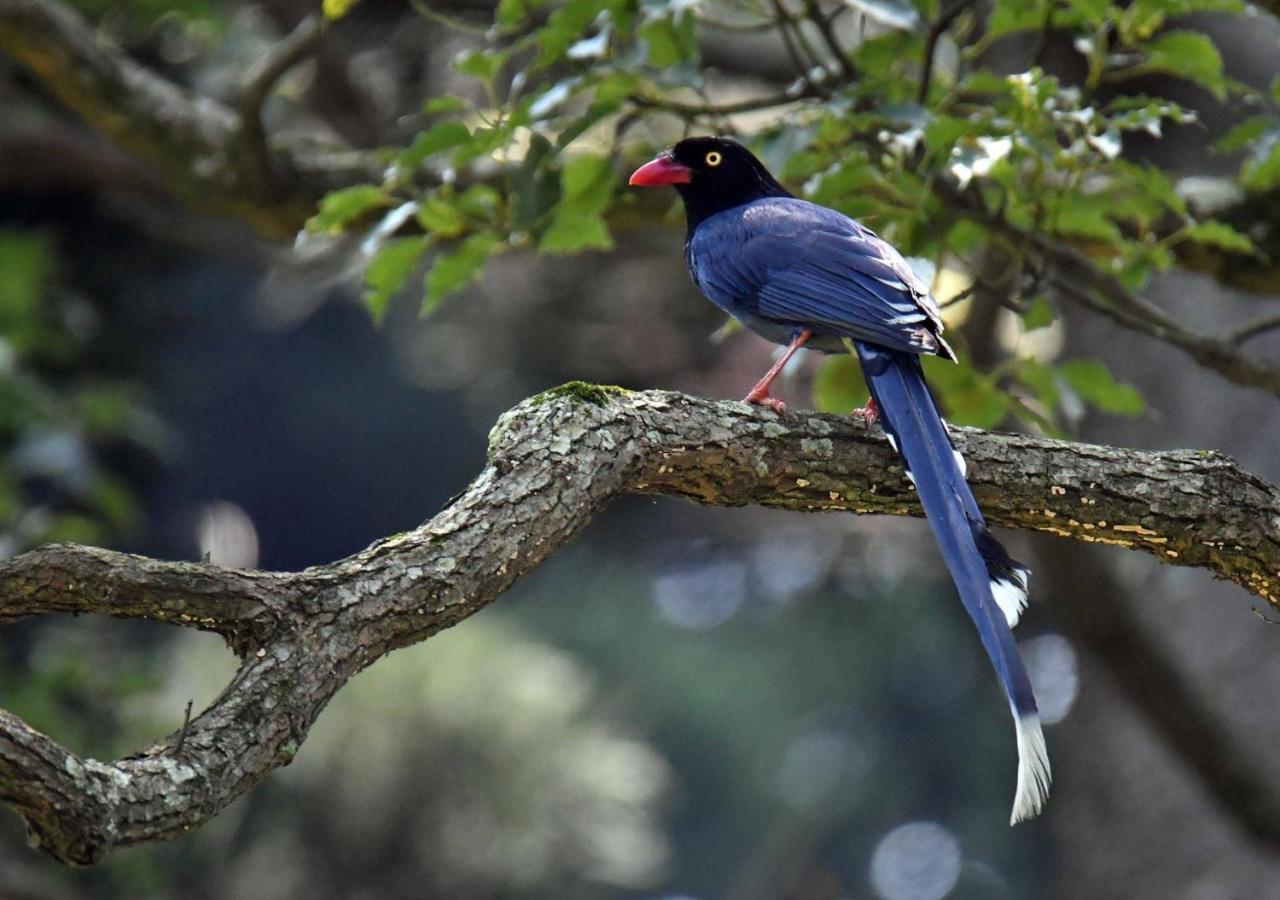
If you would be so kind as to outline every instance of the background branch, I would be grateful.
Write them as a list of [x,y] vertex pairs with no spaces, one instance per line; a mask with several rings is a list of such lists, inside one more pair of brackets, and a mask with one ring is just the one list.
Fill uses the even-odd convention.
[[101,40],[93,28],[71,8],[44,0],[0,0],[0,51],[26,66],[61,103],[118,145],[155,166],[175,193],[197,210],[238,216],[270,236],[291,236],[312,212],[319,197],[337,187],[380,178],[381,168],[366,154],[289,142],[274,143],[271,150],[275,170],[297,174],[283,190],[277,185],[242,138],[242,118],[227,106],[211,98],[198,96],[132,61],[125,53]]
[[240,119],[242,136],[248,150],[259,169],[273,186],[280,187],[282,174],[276,171],[263,120],[263,108],[273,88],[292,68],[318,49],[325,32],[325,20],[319,15],[313,14],[306,17],[282,40],[254,64],[247,74],[241,93],[238,112]]
[[[920,515],[914,496],[881,432],[844,417],[804,413],[780,417],[742,404],[661,392],[636,393],[575,383],[528,400],[500,418],[491,435],[488,466],[459,498],[417,530],[384,540],[345,560],[297,573],[247,573],[188,563],[161,562],[66,545],[46,547],[0,564],[0,621],[51,611],[95,611],[207,627],[227,635],[242,656],[242,667],[213,705],[168,738],[112,764],[81,758],[7,714],[0,715],[0,797],[22,814],[37,845],[62,861],[91,864],[115,847],[174,837],[211,818],[273,769],[289,762],[324,706],[351,676],[392,650],[424,639],[482,609],[573,537],[608,500],[625,493],[670,494],[721,507],[754,504],[780,508]],[[976,495],[993,523],[1143,550],[1165,563],[1203,567],[1275,603],[1280,565],[1280,491],[1213,452],[1145,452],[957,428]]]

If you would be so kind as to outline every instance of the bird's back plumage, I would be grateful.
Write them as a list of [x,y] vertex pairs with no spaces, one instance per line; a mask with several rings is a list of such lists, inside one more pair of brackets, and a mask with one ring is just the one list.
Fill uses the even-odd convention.
[[703,220],[688,237],[686,256],[692,277],[702,290],[725,311],[768,338],[783,344],[801,327],[815,332],[810,347],[841,351],[844,338],[869,340],[886,347],[917,353],[932,353],[955,358],[941,337],[942,325],[936,304],[909,265],[895,249],[855,221],[835,211],[795,198],[765,197],[725,210]]

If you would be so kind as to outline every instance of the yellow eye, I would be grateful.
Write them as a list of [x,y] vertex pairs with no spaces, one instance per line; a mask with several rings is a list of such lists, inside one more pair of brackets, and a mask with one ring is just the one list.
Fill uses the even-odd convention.
[[723,158],[721,153],[716,151],[709,151],[705,157],[705,161],[708,166],[715,167],[721,164]]

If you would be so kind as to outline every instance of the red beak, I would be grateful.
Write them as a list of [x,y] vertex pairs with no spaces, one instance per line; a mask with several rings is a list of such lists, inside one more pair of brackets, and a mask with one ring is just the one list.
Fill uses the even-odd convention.
[[689,183],[692,179],[692,170],[674,160],[670,155],[664,154],[647,163],[635,171],[629,179],[629,185],[636,186],[657,186]]

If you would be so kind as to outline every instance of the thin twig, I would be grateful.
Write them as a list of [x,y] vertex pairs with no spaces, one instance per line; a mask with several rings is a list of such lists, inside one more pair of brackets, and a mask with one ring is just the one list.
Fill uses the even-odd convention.
[[186,703],[183,722],[176,741],[174,751],[174,755],[181,754],[188,733],[193,705],[193,700],[189,699]]
[[805,86],[799,91],[785,91],[756,98],[717,105],[705,103],[698,104],[681,102],[663,97],[648,96],[637,94],[631,98],[631,102],[639,107],[664,111],[687,118],[718,117],[763,110],[785,105],[819,96],[807,81]]
[[858,80],[859,76],[858,72],[847,52],[840,43],[830,21],[822,12],[816,0],[805,0],[805,9],[808,20],[812,22],[817,29],[829,51],[835,59],[847,83],[852,83]]
[[925,104],[931,85],[937,46],[942,36],[958,16],[973,4],[974,0],[957,0],[951,6],[941,12],[936,20],[931,24],[926,37],[921,75],[917,99],[920,104]]
[[946,309],[970,297],[984,285],[980,285],[979,281],[975,280],[966,288],[962,290],[950,298],[938,304],[939,309]]
[[[821,85],[831,79],[831,72],[826,66],[822,65],[816,53],[805,37],[798,21],[789,14],[779,0],[772,0],[772,5],[779,20],[779,29],[787,52],[794,66],[811,90],[818,91],[822,96],[826,96],[828,92],[822,89]],[[820,81],[813,78],[812,69],[816,67],[822,69],[824,76]],[[803,58],[808,56],[808,62]]]
[[306,17],[283,39],[270,48],[268,52],[249,69],[240,93],[239,108],[242,138],[267,183],[275,184],[279,174],[271,153],[262,114],[266,102],[272,90],[284,75],[318,48],[326,30],[326,20],[317,13]]
[[489,31],[489,26],[478,22],[472,22],[457,16],[449,14],[433,8],[422,0],[408,0],[409,5],[423,18],[431,22],[462,33],[478,36],[486,36]]
[[1280,328],[1280,313],[1272,313],[1255,319],[1240,326],[1228,334],[1225,339],[1230,345],[1237,346],[1252,338],[1259,336],[1266,332]]

